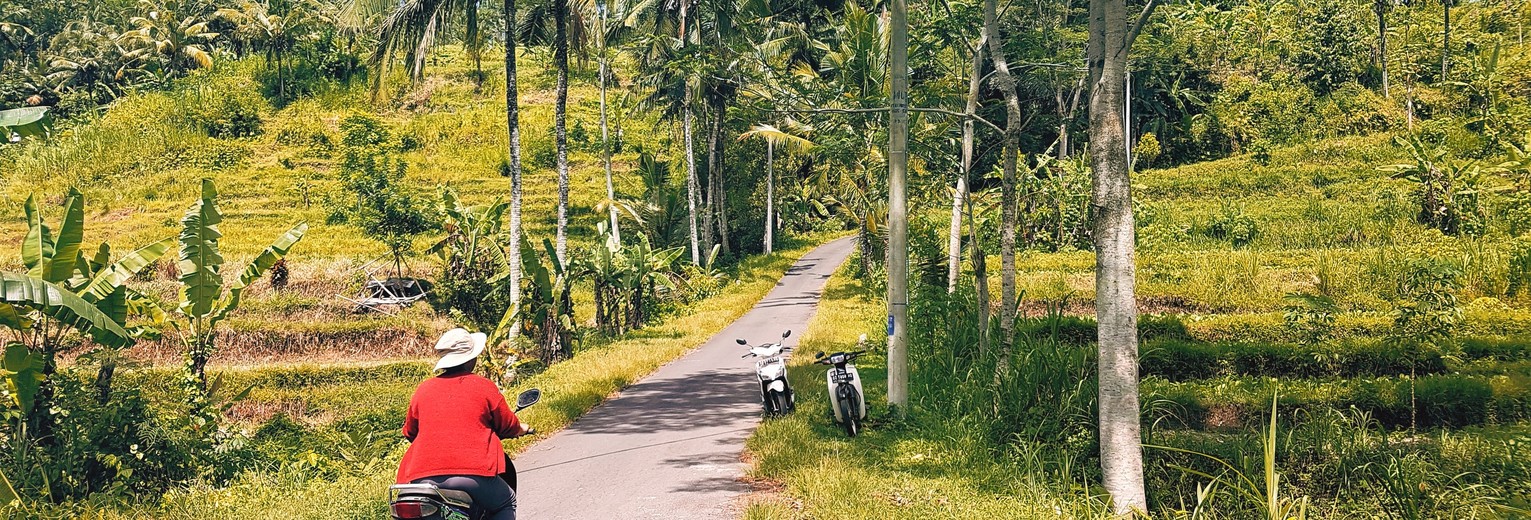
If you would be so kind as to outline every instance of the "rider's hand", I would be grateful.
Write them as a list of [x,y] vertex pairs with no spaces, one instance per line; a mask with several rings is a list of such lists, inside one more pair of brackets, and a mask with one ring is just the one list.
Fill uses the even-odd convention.
[[518,432],[516,433],[516,437],[528,435],[534,432],[534,430],[524,423],[520,423],[519,425]]

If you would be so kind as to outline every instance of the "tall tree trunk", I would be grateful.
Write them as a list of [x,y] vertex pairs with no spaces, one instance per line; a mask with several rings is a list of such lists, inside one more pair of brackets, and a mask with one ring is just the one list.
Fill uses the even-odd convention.
[[991,341],[989,335],[991,303],[991,293],[989,288],[986,261],[986,254],[979,239],[979,231],[972,196],[966,198],[966,209],[969,233],[970,261],[972,265],[977,301],[977,313],[979,334],[978,343],[980,357],[987,355]]
[[960,171],[953,190],[951,217],[948,241],[948,269],[947,290],[948,294],[952,294],[956,291],[961,270],[961,253],[962,241],[961,236],[962,202],[966,198],[967,186],[965,171]]
[[[508,136],[507,167],[511,183],[511,192],[508,239],[509,259],[509,280],[508,289],[510,305],[513,309],[519,305],[521,297],[520,283],[522,270],[521,259],[521,221],[522,205],[521,148],[518,114],[518,92],[516,62],[515,27],[515,0],[503,0],[502,13],[505,23],[505,111]],[[521,320],[513,320],[507,338],[513,343],[521,329]],[[509,356],[505,356],[507,363],[512,362]]]
[[599,29],[597,34],[600,57],[599,68],[600,116],[602,152],[609,210],[609,223],[610,231],[614,239],[620,244],[621,238],[616,198],[613,181],[612,160],[612,151],[608,126],[607,81],[609,66],[605,36],[607,24],[605,19],[606,9],[605,5],[598,5],[598,17]]
[[567,239],[569,182],[568,173],[568,149],[566,119],[569,65],[568,60],[568,20],[569,12],[567,0],[555,0],[553,5],[555,24],[554,59],[558,74],[557,79],[555,109],[555,130],[558,195],[556,242],[556,255],[560,264],[567,265]]
[[715,243],[714,208],[715,199],[714,194],[715,183],[713,181],[713,155],[715,148],[711,140],[711,119],[705,119],[709,139],[706,145],[708,155],[707,160],[708,170],[705,179],[699,177],[697,181],[700,185],[702,209],[702,242],[704,254],[710,253]]
[[1442,0],[1443,18],[1441,69],[1441,73],[1439,81],[1444,82],[1448,80],[1450,60],[1450,49],[1451,15],[1450,10],[1452,6],[1452,0]]
[[1128,25],[1125,0],[1091,0],[1087,54],[1092,87],[1090,102],[1090,159],[1093,171],[1092,200],[1094,219],[1093,238],[1096,250],[1096,312],[1098,325],[1099,429],[1104,486],[1112,498],[1113,511],[1122,516],[1147,509],[1143,475],[1138,384],[1138,347],[1135,284],[1134,222],[1130,185],[1130,168],[1124,128],[1125,82],[1130,46],[1157,4],[1151,0],[1132,27]]
[[[698,199],[698,182],[695,164],[694,149],[693,121],[694,117],[692,104],[693,96],[689,77],[684,79],[686,84],[683,96],[683,128],[687,174],[687,191],[689,226],[689,234],[691,249],[691,258],[693,265],[700,265],[701,255],[698,233],[697,207]],[[689,0],[680,0],[679,37],[683,48],[688,44],[687,19]]]
[[983,57],[985,38],[981,35],[979,41],[971,50],[971,59],[968,94],[964,111],[965,117],[962,127],[961,162],[953,199],[949,244],[948,271],[948,294],[955,292],[961,269],[961,225],[963,201],[968,197],[968,181],[971,175],[975,136],[975,117],[981,89]]
[[727,105],[721,98],[714,101],[715,116],[712,127],[712,163],[709,168],[710,180],[709,184],[712,188],[718,240],[723,254],[731,254],[731,247],[729,237],[729,222],[727,212],[727,202],[726,185],[724,181],[725,173],[725,161],[726,143],[723,137],[723,123],[726,115]]
[[478,5],[476,0],[472,0],[467,6],[466,19],[466,29],[467,51],[474,64],[474,76],[475,92],[482,89],[484,77],[482,66],[482,53],[481,44],[482,38],[479,37]]
[[1378,23],[1378,61],[1380,68],[1382,84],[1382,90],[1385,98],[1390,98],[1390,90],[1387,57],[1387,32],[1386,15],[1389,4],[1392,0],[1374,0],[1374,9]]
[[768,255],[773,253],[773,233],[775,225],[774,184],[774,145],[768,139],[767,143],[766,166],[767,172],[766,195],[766,218],[764,226],[763,252]]
[[1003,371],[1007,366],[1014,341],[1013,332],[1016,310],[1016,275],[1015,254],[1018,219],[1017,208],[1016,177],[1022,119],[1016,80],[1011,74],[1001,41],[998,35],[997,0],[984,0],[984,35],[996,72],[995,85],[1004,94],[1007,112],[1002,177],[1001,269],[1002,281],[1000,316],[1001,339],[1000,366]]

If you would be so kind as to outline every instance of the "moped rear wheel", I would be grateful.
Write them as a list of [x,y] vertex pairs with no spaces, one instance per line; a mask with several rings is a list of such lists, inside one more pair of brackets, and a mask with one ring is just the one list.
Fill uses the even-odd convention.
[[786,394],[782,392],[773,392],[771,397],[772,401],[773,412],[778,415],[785,415],[789,409],[790,405]]

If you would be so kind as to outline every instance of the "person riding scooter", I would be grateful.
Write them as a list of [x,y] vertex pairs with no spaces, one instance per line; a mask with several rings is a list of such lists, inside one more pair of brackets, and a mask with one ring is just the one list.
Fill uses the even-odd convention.
[[431,483],[441,488],[463,491],[471,495],[474,508],[482,512],[475,517],[493,520],[514,520],[516,505],[514,489],[498,476],[506,470],[506,458],[501,441],[529,433],[529,429],[521,423],[495,384],[474,372],[477,358],[485,347],[487,336],[458,328],[445,332],[434,348],[441,357],[434,367],[440,372],[418,386],[410,402],[402,432],[411,444],[401,461],[395,481],[400,484]]

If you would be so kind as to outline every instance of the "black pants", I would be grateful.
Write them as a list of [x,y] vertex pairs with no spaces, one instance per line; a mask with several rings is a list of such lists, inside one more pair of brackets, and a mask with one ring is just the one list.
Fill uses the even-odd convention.
[[482,518],[489,520],[515,520],[516,498],[514,492],[506,482],[498,477],[470,476],[438,476],[419,479],[414,483],[432,483],[441,488],[465,491],[473,498],[475,511],[483,512]]

